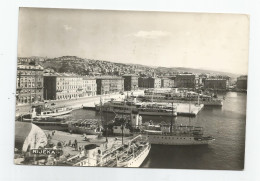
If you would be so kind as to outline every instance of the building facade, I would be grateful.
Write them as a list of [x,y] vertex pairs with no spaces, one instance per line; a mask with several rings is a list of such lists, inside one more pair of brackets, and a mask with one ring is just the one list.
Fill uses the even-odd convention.
[[245,89],[246,91],[247,87],[247,76],[241,76],[237,78],[237,81],[236,85],[237,89]]
[[96,80],[95,78],[83,77],[83,85],[82,87],[83,91],[83,95],[82,95],[83,97],[90,96],[96,96],[97,92],[97,87]]
[[228,86],[228,81],[225,79],[214,79],[208,78],[210,79],[205,79],[204,86],[205,89],[209,89],[220,90],[226,90]]
[[173,87],[172,80],[168,78],[161,78],[161,87],[164,88],[168,88]]
[[16,103],[19,104],[23,104],[36,102],[43,101],[43,69],[41,66],[37,65],[18,65],[17,68],[17,74],[16,93]]
[[161,88],[161,78],[153,77],[144,78],[140,77],[139,79],[138,77],[138,86],[144,88]]
[[97,95],[100,95],[114,93],[124,91],[124,79],[121,77],[98,77],[97,79],[96,77],[97,91]]
[[176,87],[181,88],[195,88],[196,84],[195,79],[196,76],[193,74],[178,74],[177,76],[176,74],[175,85]]
[[52,75],[48,76],[44,76],[44,99],[47,100],[57,100],[76,99],[82,97],[92,96],[96,95],[96,83],[95,79],[86,77],[76,76],[56,75]]
[[129,91],[138,89],[138,76],[136,75],[123,75],[124,81],[124,89],[125,91]]

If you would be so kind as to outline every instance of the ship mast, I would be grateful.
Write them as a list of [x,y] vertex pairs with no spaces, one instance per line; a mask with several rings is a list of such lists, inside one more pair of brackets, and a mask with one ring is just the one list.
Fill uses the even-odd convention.
[[191,114],[190,116],[191,110],[191,96],[189,99],[189,127],[190,125],[190,120]]
[[170,129],[170,135],[172,135],[172,131],[173,123],[173,118],[174,114],[173,113],[174,113],[173,106],[173,101],[172,103],[172,115]]

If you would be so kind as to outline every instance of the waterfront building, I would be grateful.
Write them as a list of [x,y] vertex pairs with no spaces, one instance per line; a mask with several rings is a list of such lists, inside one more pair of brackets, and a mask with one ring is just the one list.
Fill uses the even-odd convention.
[[124,76],[123,74],[124,82],[124,89],[125,91],[129,91],[134,90],[138,88],[138,76],[133,74],[125,74]]
[[181,88],[195,88],[195,80],[196,76],[193,74],[178,74],[177,76],[176,74],[175,85],[176,87]]
[[83,85],[82,87],[83,91],[83,95],[82,95],[83,97],[90,96],[96,96],[97,90],[97,88],[96,79],[92,77],[83,77]]
[[97,90],[97,95],[101,95],[106,94],[119,92],[124,91],[124,79],[121,77],[98,77],[96,78]]
[[138,78],[138,86],[144,88],[161,88],[161,78],[153,77],[144,78],[140,77],[142,78]]
[[16,100],[17,104],[21,104],[32,103],[38,101],[43,101],[43,68],[39,65],[20,65],[18,64],[17,68],[17,72],[16,91]]
[[62,75],[58,74],[56,75],[48,75],[44,76],[44,99],[49,100],[50,100],[73,99],[81,97],[92,96],[96,95],[96,86],[95,79],[86,77],[69,75]]
[[247,89],[247,76],[241,76],[237,78],[237,82],[236,85],[237,89]]
[[161,78],[161,86],[162,88],[166,88],[173,87],[172,81],[173,82],[175,82],[168,78]]
[[222,90],[226,90],[228,86],[228,81],[226,79],[222,79],[208,78],[209,79],[205,79],[204,86],[205,89],[209,89]]

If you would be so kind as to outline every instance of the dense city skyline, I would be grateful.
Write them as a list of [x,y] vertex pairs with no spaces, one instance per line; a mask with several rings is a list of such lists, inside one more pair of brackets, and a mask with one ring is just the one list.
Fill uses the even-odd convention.
[[57,57],[67,55],[71,55],[85,58],[109,61],[114,62],[138,64],[151,66],[174,67],[181,67],[214,70],[242,74],[247,74],[248,48],[248,17],[244,15],[177,13],[121,11],[68,10],[62,9],[54,9],[20,8],[19,24],[18,57],[38,56]]

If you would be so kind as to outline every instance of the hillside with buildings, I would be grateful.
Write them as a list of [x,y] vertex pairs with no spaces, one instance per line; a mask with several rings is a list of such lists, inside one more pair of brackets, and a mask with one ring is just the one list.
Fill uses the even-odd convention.
[[230,73],[210,70],[179,67],[168,67],[170,68],[162,67],[157,67],[138,64],[129,64],[119,63],[101,60],[86,59],[74,56],[64,56],[55,58],[37,57],[29,57],[37,61],[39,65],[40,65],[45,69],[51,69],[56,72],[61,73],[72,73],[80,75],[91,75],[89,76],[105,75],[118,76],[126,74],[136,74],[142,77],[146,77],[152,76],[155,74],[160,77],[163,76],[173,76],[180,73],[208,74],[210,74],[213,76],[219,75],[226,76],[230,77],[232,79],[238,77],[238,75]]

